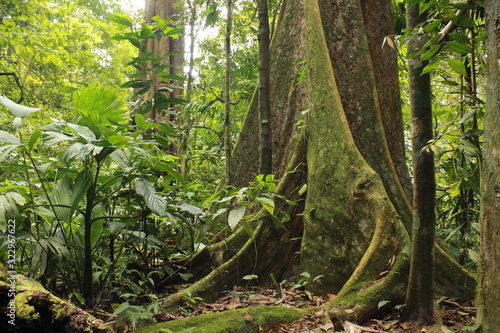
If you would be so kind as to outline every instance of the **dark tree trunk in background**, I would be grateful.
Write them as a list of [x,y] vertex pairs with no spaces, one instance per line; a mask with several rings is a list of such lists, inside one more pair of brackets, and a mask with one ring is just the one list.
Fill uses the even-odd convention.
[[[408,43],[408,53],[410,57],[408,61],[408,71],[410,102],[412,125],[411,129],[413,165],[413,217],[410,273],[407,294],[402,319],[415,321],[423,325],[434,323],[433,311],[434,283],[434,254],[435,232],[435,187],[434,154],[430,148],[426,147],[433,138],[432,115],[432,103],[430,73],[420,74],[428,62],[420,62],[420,56],[412,55],[421,49],[427,41],[426,36],[417,32]],[[419,4],[411,6],[407,3],[407,29],[415,29],[426,20],[426,13],[419,14]]]
[[225,86],[224,95],[225,103],[224,126],[224,146],[226,163],[225,164],[225,181],[226,185],[232,185],[232,174],[231,169],[232,151],[230,135],[231,131],[231,98],[230,94],[231,74],[231,40],[232,28],[233,6],[233,0],[227,0],[227,20],[226,24],[225,47],[226,66],[225,71]]
[[481,258],[478,294],[478,316],[479,332],[490,333],[499,332],[500,326],[500,48],[500,2],[493,0],[486,0],[486,9],[487,56],[488,66],[488,79],[486,97],[485,129],[483,162],[482,183],[481,234]]
[[[189,11],[189,56],[185,98],[187,106],[191,101],[194,64],[194,48],[196,40],[195,26],[197,14],[197,3],[193,1],[187,0],[186,4]],[[184,132],[179,147],[179,153],[181,172],[181,174],[185,180],[187,178],[189,163],[189,158],[188,145],[192,127],[192,123],[190,107],[187,107],[182,110],[180,117],[181,121],[181,126]]]
[[271,112],[271,107],[270,96],[271,92],[270,81],[270,73],[269,69],[270,63],[270,33],[268,11],[268,5],[267,0],[257,0],[259,24],[258,40],[259,44],[259,86],[258,90],[259,102],[260,144],[260,163],[259,172],[264,175],[268,175],[272,174],[272,135]]

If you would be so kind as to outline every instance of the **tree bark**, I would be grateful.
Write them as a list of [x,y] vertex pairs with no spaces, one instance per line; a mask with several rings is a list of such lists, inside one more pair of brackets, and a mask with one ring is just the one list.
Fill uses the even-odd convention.
[[189,54],[187,78],[186,91],[185,98],[187,107],[183,108],[181,115],[181,125],[184,131],[179,148],[179,153],[181,174],[185,180],[187,179],[189,163],[189,157],[188,146],[193,124],[189,104],[191,100],[193,78],[194,60],[194,51],[196,32],[195,34],[197,11],[197,4],[189,0],[185,2],[189,10]]
[[500,205],[500,52],[499,48],[500,42],[500,2],[492,0],[488,0],[485,4],[486,19],[488,76],[485,121],[485,127],[482,180],[481,234],[481,261],[479,273],[478,303],[478,332],[498,332],[500,325]]
[[231,101],[230,94],[231,72],[231,43],[233,0],[228,0],[227,5],[227,20],[226,24],[225,47],[226,66],[225,71],[225,88],[224,93],[225,103],[224,126],[224,146],[226,163],[225,164],[225,179],[226,185],[232,185],[232,174],[231,170],[232,150],[230,137],[231,123],[230,121],[231,117]]
[[[184,50],[184,38],[162,38],[158,40],[155,38],[145,40],[148,52],[153,52],[156,58],[162,58],[162,63],[169,66],[170,74],[174,75],[178,75],[183,72],[184,54],[168,54],[172,52]],[[157,16],[164,20],[169,18],[175,21],[179,21],[182,17],[183,13],[183,7],[175,5],[176,0],[146,0],[145,7],[145,21],[150,23],[152,18]],[[156,110],[154,107],[151,113],[146,116],[156,122],[166,121],[171,122],[176,121],[177,117],[174,114],[166,112],[168,110]],[[183,85],[177,82],[175,88],[169,93],[163,92],[169,98],[182,98],[184,89],[177,87]],[[147,96],[150,98],[158,93],[158,89],[165,88],[164,83],[160,83],[158,77],[153,77],[155,88],[152,92],[153,96]],[[172,106],[176,112],[180,111],[178,106]],[[172,151],[177,151],[177,148],[172,146]]]
[[272,134],[270,92],[270,73],[269,69],[270,63],[269,39],[270,33],[267,0],[257,0],[259,24],[258,40],[259,44],[259,86],[258,90],[259,102],[260,144],[259,174],[268,175],[272,174]]
[[[274,126],[273,169],[281,181],[278,193],[298,202],[298,206],[290,208],[280,202],[279,207],[293,217],[280,228],[275,227],[264,211],[254,219],[255,231],[251,240],[241,231],[210,249],[226,249],[236,246],[236,251],[225,251],[221,259],[216,259],[219,266],[206,277],[190,287],[192,294],[205,294],[239,281],[244,274],[257,274],[261,283],[266,284],[272,271],[277,280],[290,278],[308,270],[312,278],[322,276],[306,286],[315,292],[339,294],[332,306],[355,309],[347,315],[361,322],[379,310],[376,304],[385,299],[399,304],[404,300],[409,269],[409,251],[412,211],[403,182],[408,176],[399,175],[394,161],[404,161],[403,151],[389,153],[389,144],[384,132],[386,128],[395,129],[402,125],[401,120],[384,123],[381,109],[393,111],[393,118],[401,117],[398,93],[393,96],[398,102],[390,101],[382,86],[375,84],[381,75],[395,75],[388,82],[397,87],[397,71],[384,72],[383,66],[371,64],[376,61],[385,61],[383,56],[369,53],[375,42],[367,43],[367,37],[376,35],[364,28],[365,22],[375,23],[379,13],[368,13],[358,0],[288,0],[283,2],[277,27],[271,45],[272,122]],[[254,96],[233,154],[233,186],[246,186],[258,173],[258,103]],[[436,278],[443,294],[468,296],[475,287],[472,278],[439,248],[437,259],[442,267]],[[165,306],[176,305],[184,294],[180,293],[167,298]],[[374,7],[388,9],[390,1],[384,0],[384,4]],[[301,235],[302,243],[300,248],[297,239]],[[380,48],[384,38],[378,36]],[[378,95],[385,95],[383,103]],[[385,56],[392,57],[389,49]],[[402,127],[398,135],[402,139]]]
[[[436,218],[435,211],[435,188],[434,155],[432,150],[426,147],[433,138],[432,115],[432,103],[430,73],[421,75],[423,69],[428,63],[420,61],[420,56],[411,55],[420,50],[427,41],[425,35],[415,32],[413,37],[408,43],[408,53],[410,57],[408,61],[408,69],[410,104],[412,124],[413,188],[413,214],[411,259],[409,281],[404,310],[401,319],[415,321],[422,325],[432,324],[434,322],[433,311],[434,303],[433,299],[434,293],[433,283],[434,279],[434,259],[435,225]],[[406,16],[408,29],[413,30],[426,20],[426,12],[420,14],[419,4],[411,5],[408,2]]]

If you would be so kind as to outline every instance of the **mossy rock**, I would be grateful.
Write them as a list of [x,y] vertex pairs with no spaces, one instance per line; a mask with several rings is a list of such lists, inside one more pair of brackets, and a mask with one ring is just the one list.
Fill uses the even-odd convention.
[[134,333],[165,333],[178,332],[186,333],[190,332],[197,333],[243,333],[258,332],[260,329],[279,324],[290,324],[302,318],[303,314],[300,310],[278,306],[257,306],[240,309],[230,310],[216,313],[210,313],[188,318],[165,322],[136,330]]

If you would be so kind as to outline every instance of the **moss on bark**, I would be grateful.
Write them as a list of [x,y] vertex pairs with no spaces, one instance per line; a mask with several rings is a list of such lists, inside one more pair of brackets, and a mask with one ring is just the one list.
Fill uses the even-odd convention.
[[[216,291],[226,285],[238,282],[248,269],[259,276],[259,282],[265,282],[270,271],[279,280],[288,277],[298,257],[292,239],[302,236],[300,271],[308,271],[313,277],[323,275],[321,279],[307,284],[313,291],[324,293],[339,293],[339,299],[331,305],[356,308],[351,317],[361,321],[378,311],[378,302],[385,300],[397,302],[403,299],[407,281],[409,244],[408,217],[411,213],[404,187],[397,184],[402,177],[392,168],[371,168],[367,155],[361,154],[353,136],[355,126],[346,115],[346,105],[356,105],[356,97],[362,95],[362,90],[348,103],[344,103],[337,87],[337,69],[332,62],[333,55],[328,47],[328,38],[331,34],[323,22],[324,11],[317,0],[285,0],[281,16],[282,20],[276,32],[276,38],[289,38],[273,50],[274,86],[275,105],[283,105],[281,113],[289,115],[284,121],[272,120],[276,124],[289,123],[291,115],[298,116],[302,107],[307,106],[305,143],[296,140],[295,131],[281,131],[282,137],[290,134],[293,138],[281,138],[288,148],[278,159],[281,164],[289,163],[278,192],[292,199],[304,199],[296,194],[307,174],[307,189],[304,208],[288,214],[294,218],[285,225],[285,229],[275,228],[263,214],[255,223],[259,225],[253,240],[245,239],[244,252],[236,253],[206,278],[193,285],[191,292]],[[437,270],[436,279],[445,295],[469,296],[474,287],[474,280],[438,246],[436,254]],[[251,114],[256,110],[251,107],[236,149],[235,160],[243,166],[236,168],[235,173],[255,172],[256,168],[246,165],[257,159],[257,137],[257,123]],[[359,142],[367,144],[364,151],[369,154],[374,140],[381,146],[369,157],[372,163],[383,160],[385,164],[393,163],[382,134],[384,129],[380,114],[367,117],[377,123],[370,125],[371,133],[360,136]],[[296,66],[296,62],[302,55],[307,57],[307,84],[298,86],[289,80]],[[370,91],[363,99],[375,99],[359,109],[353,118],[365,116],[363,112],[380,112],[381,107],[377,103],[377,92]],[[364,49],[353,55],[370,62],[369,45],[364,41]],[[356,6],[358,24],[363,25],[363,15],[358,1],[351,0],[348,7]],[[292,46],[290,34],[284,33],[282,29],[304,30],[297,33]],[[166,301],[171,306],[182,300],[182,294],[176,294]],[[357,79],[375,81],[376,75],[368,74]],[[389,177],[380,177],[387,170],[393,174]],[[378,89],[372,81],[369,90]],[[296,143],[296,149],[290,149],[292,143]],[[301,218],[304,218],[303,236]],[[364,125],[371,122],[363,119]]]
[[[21,275],[15,275],[13,280],[0,281],[0,327],[3,327],[2,332],[19,332],[23,331],[48,333],[53,332],[84,332],[103,333],[112,332],[101,321],[73,305],[58,298],[41,286],[38,282]],[[9,294],[11,290],[11,285],[15,289],[14,308],[12,313],[8,307],[11,298]],[[4,277],[11,277],[4,274]],[[15,320],[9,323],[13,319]]]
[[500,221],[500,84],[500,5],[498,1],[488,0],[486,4],[486,15],[488,78],[485,121],[484,158],[481,193],[482,197],[481,222],[481,260],[479,276],[478,301],[478,320],[480,331],[485,333],[496,332],[500,331]]
[[303,316],[301,311],[291,308],[276,306],[257,306],[243,309],[230,310],[218,313],[211,313],[189,318],[166,322],[137,330],[136,333],[173,332],[193,332],[216,333],[245,333],[258,332],[262,329],[278,324],[290,324],[302,318]]
[[[313,104],[308,120],[308,191],[305,210],[305,226],[302,251],[302,269],[314,275],[325,275],[311,288],[317,292],[336,292],[340,290],[355,271],[370,245],[376,229],[385,231],[386,236],[392,228],[383,226],[395,220],[401,223],[390,200],[389,201],[379,176],[369,166],[359,152],[354,142],[339,94],[322,24],[320,7],[317,1],[307,0],[306,5],[307,37],[309,68],[310,93]],[[371,270],[358,274],[371,276],[372,280],[395,251],[373,253],[370,265],[363,265],[363,270]],[[375,254],[381,257],[375,259]]]

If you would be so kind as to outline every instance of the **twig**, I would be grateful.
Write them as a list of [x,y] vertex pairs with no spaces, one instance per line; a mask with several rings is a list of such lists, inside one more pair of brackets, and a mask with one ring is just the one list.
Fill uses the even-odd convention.
[[20,90],[20,97],[17,102],[19,104],[23,101],[25,97],[24,94],[24,90],[17,74],[13,72],[0,72],[0,76],[13,76],[16,82],[16,83]]
[[[437,42],[435,43],[437,44],[441,44],[444,40],[446,38],[447,34],[454,30],[456,26],[454,22],[450,20],[448,23],[439,33],[441,36]],[[466,9],[459,9],[455,14],[456,17],[464,15],[468,10]],[[465,4],[470,4],[474,1],[472,0],[467,0]]]

